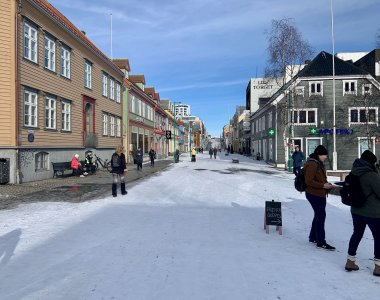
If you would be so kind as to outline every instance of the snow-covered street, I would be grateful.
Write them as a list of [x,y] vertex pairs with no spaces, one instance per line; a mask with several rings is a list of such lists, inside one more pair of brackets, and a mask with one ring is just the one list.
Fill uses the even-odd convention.
[[[181,155],[181,162],[172,166],[166,171],[134,185],[127,195],[80,203],[37,203],[22,205],[14,209],[0,211],[0,299],[76,300],[80,299],[166,299],[339,299],[379,299],[380,279],[373,276],[373,240],[368,228],[357,253],[360,271],[348,273],[344,269],[348,241],[352,232],[351,216],[348,207],[341,204],[339,197],[331,195],[327,198],[326,240],[338,249],[334,252],[316,249],[315,245],[307,241],[313,213],[304,195],[293,188],[293,175],[237,154],[240,164],[231,163],[232,156],[222,154],[215,159],[209,159],[209,154],[197,155],[196,163],[191,163],[188,155]],[[264,205],[268,200],[282,201],[283,235],[279,235],[272,225],[269,236],[263,229]]]

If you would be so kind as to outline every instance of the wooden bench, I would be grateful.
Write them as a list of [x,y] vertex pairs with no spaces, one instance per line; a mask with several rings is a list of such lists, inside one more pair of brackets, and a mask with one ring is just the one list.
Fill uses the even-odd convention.
[[[62,178],[65,174],[65,171],[68,170],[72,170],[71,167],[71,161],[69,162],[52,162],[53,169],[54,175],[53,173],[53,178],[57,176],[61,176]],[[84,161],[80,161],[80,162],[84,167]],[[71,174],[73,173],[69,174],[67,175],[73,175]]]

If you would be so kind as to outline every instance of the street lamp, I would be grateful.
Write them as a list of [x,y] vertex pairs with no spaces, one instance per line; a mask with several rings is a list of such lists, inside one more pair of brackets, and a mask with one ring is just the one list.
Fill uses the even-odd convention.
[[173,102],[174,108],[174,131],[173,135],[174,139],[174,145],[173,160],[174,164],[176,161],[176,129],[177,125],[176,112],[176,104],[181,104],[181,102]]

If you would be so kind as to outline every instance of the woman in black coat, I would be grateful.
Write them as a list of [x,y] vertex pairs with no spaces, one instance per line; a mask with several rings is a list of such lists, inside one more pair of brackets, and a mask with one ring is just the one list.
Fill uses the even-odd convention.
[[112,172],[113,178],[112,189],[112,193],[113,197],[117,197],[117,185],[118,179],[119,177],[121,188],[121,194],[123,195],[127,194],[127,192],[125,188],[125,172],[127,172],[126,165],[126,161],[124,153],[124,147],[120,145],[116,147],[115,152],[112,156],[111,161]]

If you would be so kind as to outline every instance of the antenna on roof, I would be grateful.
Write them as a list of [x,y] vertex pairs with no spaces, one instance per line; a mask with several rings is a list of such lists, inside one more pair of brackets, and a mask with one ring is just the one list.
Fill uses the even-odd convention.
[[110,21],[111,25],[110,23],[111,28],[109,29],[111,29],[110,40],[110,54],[112,60],[113,58],[113,45],[112,47],[113,42],[112,37],[113,34],[112,29],[113,31],[112,24],[112,13],[110,13]]

